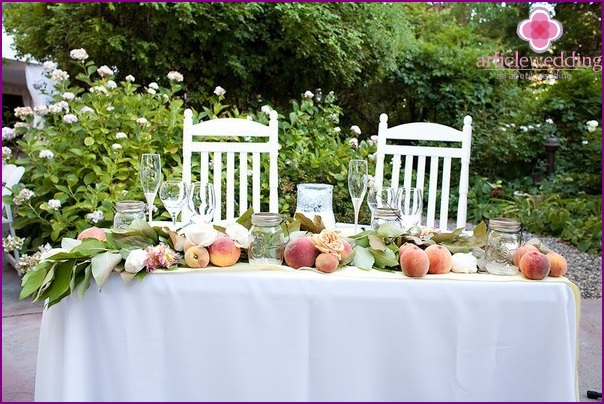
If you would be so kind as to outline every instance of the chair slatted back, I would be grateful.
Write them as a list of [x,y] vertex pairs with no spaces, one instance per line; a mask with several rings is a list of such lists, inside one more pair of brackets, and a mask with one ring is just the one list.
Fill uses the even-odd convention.
[[[424,206],[423,225],[434,228],[437,208],[439,212],[439,229],[448,231],[447,227],[451,189],[452,162],[460,160],[459,179],[453,183],[458,189],[458,202],[456,224],[458,229],[466,226],[467,208],[467,194],[469,186],[469,166],[471,153],[472,119],[469,115],[465,117],[463,131],[436,123],[417,122],[388,127],[388,116],[383,113],[380,117],[376,158],[375,187],[388,186],[384,184],[384,171],[389,162],[392,167],[389,186],[409,188],[413,187],[421,189],[427,202]],[[428,146],[417,143],[439,142],[438,146]],[[402,168],[403,172],[402,186],[400,175]],[[392,160],[387,160],[387,156]]]
[[[278,213],[278,124],[276,111],[271,111],[269,125],[238,118],[226,118],[214,119],[193,124],[192,111],[188,108],[185,112],[183,132],[183,182],[190,183],[192,179],[192,155],[199,154],[200,170],[196,180],[207,183],[213,181],[216,197],[216,208],[214,214],[214,221],[225,220],[229,221],[244,213],[249,207],[251,202],[254,212],[261,212],[261,205],[263,186],[261,175],[263,168],[261,156],[268,155],[268,176],[269,212]],[[188,219],[186,209],[183,209],[183,221]],[[222,211],[223,193],[225,197],[225,212]],[[240,211],[235,211],[237,199]]]

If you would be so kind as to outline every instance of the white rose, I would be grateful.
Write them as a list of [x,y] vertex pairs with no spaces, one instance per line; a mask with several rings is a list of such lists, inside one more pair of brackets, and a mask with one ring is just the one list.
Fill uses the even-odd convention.
[[458,273],[477,273],[477,258],[472,255],[472,253],[455,253],[452,257],[452,267],[451,271]]
[[197,224],[189,226],[185,229],[184,235],[189,242],[195,245],[206,247],[212,244],[216,239],[219,233],[209,224]]
[[137,273],[144,268],[145,262],[147,255],[147,251],[142,249],[136,249],[132,250],[126,259],[124,267],[125,271],[131,273]]
[[232,223],[225,228],[225,233],[233,240],[235,245],[238,247],[248,249],[251,242],[248,229],[240,224],[236,223]]

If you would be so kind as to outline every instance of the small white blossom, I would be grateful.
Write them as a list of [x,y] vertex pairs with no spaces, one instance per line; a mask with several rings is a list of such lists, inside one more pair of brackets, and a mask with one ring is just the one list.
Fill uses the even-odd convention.
[[137,273],[141,271],[145,266],[145,262],[147,258],[147,251],[143,249],[135,249],[130,252],[126,259],[124,266],[124,271],[131,273]]
[[15,129],[20,128],[28,128],[30,125],[28,123],[24,122],[16,122],[14,125],[14,127]]
[[3,246],[3,250],[8,253],[9,253],[16,250],[16,251],[20,250],[23,246],[24,240],[23,238],[17,236],[13,237],[12,235],[8,235],[8,236],[3,238],[2,240]]
[[117,88],[117,83],[115,81],[111,80],[110,80],[108,81],[107,81],[106,85],[109,90],[112,90]]
[[588,128],[589,133],[590,132],[594,132],[598,126],[599,125],[598,121],[595,120],[591,120],[586,123]]
[[180,73],[176,71],[170,71],[167,76],[169,78],[167,79],[173,80],[178,82],[182,82],[184,80],[184,76]]
[[62,94],[62,98],[67,101],[70,101],[74,99],[75,98],[75,94],[71,92],[66,92]]
[[378,136],[376,135],[372,135],[370,138],[372,142],[373,140],[374,144],[377,144],[378,142]]
[[122,149],[122,146],[118,143],[114,143],[113,145],[112,143],[112,148],[113,150],[117,150]]
[[61,207],[61,201],[57,199],[50,199],[47,203],[49,208],[53,210],[59,210]]
[[12,151],[9,147],[3,146],[2,149],[2,158],[5,159],[11,156],[12,155]]
[[105,86],[92,86],[89,91],[92,93],[99,92],[100,92],[106,95],[109,93]]
[[152,89],[157,90],[159,87],[157,83],[155,82],[151,82],[148,87]]
[[330,118],[335,122],[337,123],[339,120],[338,114],[336,113],[332,113],[331,115],[330,113]]
[[233,240],[236,247],[243,248],[247,249],[251,243],[249,232],[244,226],[238,223],[233,223],[226,226],[225,233]]
[[13,203],[16,205],[21,205],[25,202],[29,200],[36,195],[35,194],[34,192],[26,188],[23,188],[19,193],[18,195],[13,198]]
[[131,75],[127,75],[125,78],[126,81],[129,82],[133,82],[135,81],[135,77]]
[[268,115],[271,112],[272,108],[268,105],[263,105],[261,108],[261,112],[262,112]]
[[304,94],[304,98],[312,99],[314,96],[314,95],[310,90],[306,90]]
[[552,119],[551,118],[547,118],[549,119],[546,119],[545,123],[549,124],[553,124],[554,123]]
[[106,109],[106,111],[110,112],[114,110],[116,108],[112,106],[108,106]]
[[103,219],[104,221],[104,214],[102,211],[98,210],[95,211],[86,215],[86,219],[95,224],[101,222]]
[[118,132],[116,135],[116,139],[124,139],[128,137],[126,133],[122,132]]
[[528,129],[530,130],[534,129],[534,126],[532,125],[528,125]]
[[45,61],[42,66],[45,73],[49,73],[56,69],[57,69],[57,63],[50,61]]
[[359,135],[361,135],[361,131],[359,127],[356,125],[352,125],[354,126],[351,126],[350,130],[358,136]]
[[32,108],[28,107],[18,107],[14,108],[14,113],[17,118],[24,119],[28,116],[33,115],[33,111]]
[[72,114],[67,114],[63,116],[63,121],[66,123],[70,124],[78,122],[78,119],[76,115]]
[[52,71],[51,74],[50,78],[55,81],[61,81],[69,79],[69,74],[66,72],[60,69],[56,69]]
[[214,90],[214,94],[218,96],[224,96],[224,95],[226,92],[226,90],[220,86],[217,86]]
[[524,132],[527,132],[528,131],[528,127],[523,125],[523,126],[518,127]]
[[147,91],[150,94],[154,95],[156,94],[156,90],[152,88],[148,88]]
[[582,143],[583,145],[587,145],[589,142],[587,140],[583,140]]
[[339,126],[335,126],[337,127],[334,127],[334,131],[335,133],[339,133],[341,132],[341,128]]
[[97,73],[102,77],[105,77],[113,75],[114,73],[112,70],[112,69],[105,65],[104,65],[97,69]]
[[85,106],[81,108],[79,112],[82,114],[91,113],[95,111],[91,108],[87,106]]
[[146,118],[142,117],[143,118],[138,118],[136,121],[137,124],[141,126],[147,125],[148,122]]
[[58,103],[52,104],[48,106],[48,112],[52,114],[59,114],[63,112],[63,111],[68,112],[69,110],[69,104],[65,101],[59,101]]
[[505,132],[508,130],[504,127],[499,128],[501,129],[501,131]]
[[45,116],[48,112],[48,107],[45,105],[41,105],[34,107],[34,114],[40,116]]
[[349,143],[349,146],[354,149],[358,148],[358,139],[354,138],[351,138],[348,143]]
[[85,60],[89,57],[85,49],[81,48],[77,49],[74,49],[70,51],[70,58],[81,61]]
[[377,158],[377,154],[375,153],[373,153],[368,155],[368,159],[373,162],[375,162]]
[[54,153],[51,151],[46,149],[39,152],[39,158],[45,158],[50,159],[54,157]]
[[2,130],[2,140],[5,141],[9,141],[15,138],[16,137],[16,133],[13,128],[7,127],[3,127]]

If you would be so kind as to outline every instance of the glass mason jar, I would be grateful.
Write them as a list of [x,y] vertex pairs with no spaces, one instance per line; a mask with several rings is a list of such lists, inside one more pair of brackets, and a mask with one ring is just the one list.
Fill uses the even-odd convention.
[[485,252],[485,267],[488,273],[499,275],[513,275],[517,274],[519,270],[513,263],[514,252],[521,246],[522,241],[521,226],[520,222],[511,219],[501,218],[495,218],[489,220]]
[[250,230],[251,242],[248,251],[248,256],[250,264],[275,264],[279,265],[283,263],[284,240],[284,235],[281,226],[281,216],[277,213],[254,213],[251,218],[252,222],[252,226]]
[[391,223],[397,227],[403,228],[403,224],[401,220],[400,213],[397,209],[390,208],[384,207],[377,207],[374,211],[373,218],[371,224],[372,229],[377,230],[382,224],[387,223]]
[[116,212],[113,223],[113,227],[117,229],[120,228],[124,229],[129,227],[132,222],[136,219],[146,219],[145,212],[145,203],[141,201],[128,200],[124,201],[117,202],[116,207]]

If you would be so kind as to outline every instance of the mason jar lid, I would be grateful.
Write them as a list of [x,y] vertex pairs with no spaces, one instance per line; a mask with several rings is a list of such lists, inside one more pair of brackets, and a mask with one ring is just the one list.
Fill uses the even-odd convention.
[[117,212],[124,213],[130,213],[144,211],[145,207],[145,203],[141,201],[129,200],[124,201],[120,201],[116,203],[116,208]]
[[398,210],[393,208],[383,207],[377,207],[374,212],[374,218],[394,219],[398,218],[400,214]]
[[276,213],[253,213],[251,220],[253,225],[262,226],[278,226],[281,222],[281,218],[280,214]]
[[489,219],[489,228],[496,231],[509,232],[519,232],[521,229],[521,223],[516,220],[505,218],[499,217],[501,218],[497,218]]

